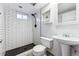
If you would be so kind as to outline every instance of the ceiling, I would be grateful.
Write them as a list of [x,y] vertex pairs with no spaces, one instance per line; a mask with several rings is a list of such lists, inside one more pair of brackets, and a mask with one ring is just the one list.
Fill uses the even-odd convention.
[[[43,7],[49,3],[38,3],[34,6],[30,3],[5,3],[3,4],[5,8],[15,9],[14,10],[25,12],[28,13],[34,13],[39,10]],[[24,8],[19,8],[19,6],[22,6]]]

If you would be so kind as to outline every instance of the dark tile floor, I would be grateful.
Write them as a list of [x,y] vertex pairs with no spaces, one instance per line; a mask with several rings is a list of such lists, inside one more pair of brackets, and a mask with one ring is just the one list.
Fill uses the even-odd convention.
[[49,56],[54,56],[54,55],[47,51],[46,50],[46,55]]
[[32,42],[32,44],[27,45],[14,49],[7,51],[6,52],[5,56],[14,56],[21,53],[33,48],[35,46]]
[[[27,45],[14,49],[7,51],[6,52],[5,56],[16,56],[16,55],[29,50],[33,48],[35,46],[32,42],[32,44]],[[54,55],[47,51],[46,50],[46,55],[49,56],[54,56]]]

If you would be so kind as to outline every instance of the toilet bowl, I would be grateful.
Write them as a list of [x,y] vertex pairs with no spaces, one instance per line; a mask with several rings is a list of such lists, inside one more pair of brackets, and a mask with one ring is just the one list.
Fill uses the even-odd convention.
[[34,46],[33,49],[33,55],[36,56],[45,56],[46,54],[46,48],[50,48],[49,49],[53,47],[53,39],[46,38],[44,37],[40,37],[41,41],[41,44],[39,45]]
[[33,49],[33,55],[36,56],[44,56],[46,53],[46,47],[42,45],[36,45]]

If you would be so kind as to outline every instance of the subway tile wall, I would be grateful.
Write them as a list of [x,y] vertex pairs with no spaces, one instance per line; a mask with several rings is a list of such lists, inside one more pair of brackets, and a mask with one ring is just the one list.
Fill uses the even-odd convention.
[[30,17],[29,18],[29,15],[27,20],[21,20],[16,18],[16,10],[10,9],[6,9],[5,11],[6,17],[5,15],[6,19],[6,50],[10,50],[18,47],[32,43],[33,43],[32,38],[32,21]]
[[2,5],[0,3],[0,14],[1,12],[0,17],[0,40],[3,42],[0,42],[0,55],[4,55],[5,51],[5,28],[4,15],[4,10]]

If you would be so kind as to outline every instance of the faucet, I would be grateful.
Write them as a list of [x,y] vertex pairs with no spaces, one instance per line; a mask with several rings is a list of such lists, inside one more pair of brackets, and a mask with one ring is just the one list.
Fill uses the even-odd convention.
[[70,37],[70,35],[65,33],[65,34],[62,35],[65,37]]

